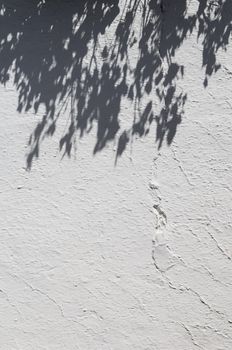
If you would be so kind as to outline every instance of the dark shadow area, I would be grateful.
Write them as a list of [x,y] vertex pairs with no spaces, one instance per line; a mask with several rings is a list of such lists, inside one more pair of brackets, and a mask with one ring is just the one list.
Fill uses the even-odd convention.
[[[18,111],[32,111],[36,114],[42,105],[45,110],[45,115],[32,134],[29,140],[29,152],[27,156],[27,167],[31,168],[33,159],[39,156],[40,145],[44,138],[54,134],[59,119],[68,109],[69,113],[68,130],[60,141],[60,149],[64,154],[71,155],[75,135],[82,137],[96,125],[96,142],[93,153],[100,152],[110,140],[118,140],[116,159],[121,155],[133,137],[143,137],[148,134],[152,123],[156,122],[156,139],[159,149],[162,145],[164,140],[171,145],[182,118],[187,97],[186,93],[178,88],[178,80],[184,77],[184,67],[175,62],[175,52],[196,27],[198,31],[198,37],[203,43],[203,59],[202,64],[205,69],[205,88],[210,76],[221,67],[215,58],[219,49],[226,49],[231,34],[232,0],[210,1],[205,0],[199,1],[197,13],[188,15],[187,0],[126,0],[119,2],[119,0],[62,0],[0,0],[0,83],[5,84],[11,78],[18,91]],[[120,125],[120,112],[125,98],[132,103],[131,127],[125,130]],[[115,31],[111,39],[106,35],[109,28]]]

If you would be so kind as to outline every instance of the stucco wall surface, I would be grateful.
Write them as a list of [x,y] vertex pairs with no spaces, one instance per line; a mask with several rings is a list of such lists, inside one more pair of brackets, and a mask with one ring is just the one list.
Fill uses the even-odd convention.
[[230,39],[232,2],[165,1],[161,4],[155,2],[117,1],[100,2],[44,1],[1,1],[0,68],[0,245],[0,349],[7,350],[174,350],[232,350],[232,139],[232,46]]

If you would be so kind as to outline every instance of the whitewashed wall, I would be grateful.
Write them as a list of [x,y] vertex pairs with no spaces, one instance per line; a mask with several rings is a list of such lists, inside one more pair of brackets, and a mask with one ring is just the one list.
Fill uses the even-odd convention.
[[[183,69],[169,85],[175,87],[177,95],[187,96],[171,145],[166,142],[166,132],[160,149],[157,134],[157,119],[165,99],[159,99],[155,83],[147,94],[141,81],[142,95],[137,101],[124,92],[117,112],[116,90],[102,79],[98,87],[103,89],[103,101],[93,100],[104,112],[104,95],[112,96],[112,109],[117,115],[121,127],[99,152],[93,153],[96,143],[98,121],[94,121],[92,130],[81,138],[78,130],[74,135],[69,157],[58,145],[70,126],[71,97],[68,93],[67,109],[62,109],[54,134],[43,138],[43,132],[36,141],[36,125],[54,108],[53,121],[65,97],[54,82],[58,73],[46,68],[57,64],[46,60],[49,44],[53,39],[54,61],[60,50],[58,36],[54,39],[47,31],[51,22],[61,28],[61,37],[68,28],[67,22],[76,12],[75,1],[60,1],[55,5],[52,0],[41,6],[41,15],[24,32],[19,29],[36,14],[36,1],[2,1],[0,61],[1,74],[0,97],[0,210],[0,348],[4,350],[72,350],[76,349],[107,350],[166,350],[181,349],[228,350],[232,348],[232,208],[231,204],[232,182],[232,59],[232,44],[223,37],[230,30],[232,15],[232,4],[226,0],[222,14],[200,13],[198,0],[189,1],[187,12],[181,15],[181,8],[186,6],[185,1],[177,0],[177,6],[166,0],[158,13],[160,21],[155,38],[147,39],[145,31],[141,42],[127,47],[131,69],[128,79],[132,85],[141,52],[138,47],[147,42],[149,51],[154,43],[165,47],[164,54],[158,49],[155,54],[161,58],[164,75],[169,71],[170,60]],[[107,60],[101,53],[105,45],[112,50],[121,16],[111,3],[115,15],[98,37],[96,58],[99,70]],[[146,126],[150,133],[133,133],[133,120],[152,101],[153,120]],[[168,34],[181,31],[183,16],[188,19],[195,18],[196,22],[176,46],[172,57]],[[200,18],[206,16],[213,21],[221,16],[221,21],[227,24],[214,31],[214,27],[198,38]],[[129,32],[140,40],[144,7],[140,4]],[[128,131],[128,144],[121,156],[116,159],[118,140],[124,129]],[[206,70],[210,60],[210,50],[204,54],[204,40],[209,42],[216,55],[216,62],[210,63],[217,71]],[[89,40],[87,53],[84,57],[85,67],[90,65],[92,48]],[[65,80],[69,74],[75,79],[75,67],[60,73]],[[30,165],[28,160],[35,146],[40,149]],[[216,47],[211,40],[210,34],[214,33],[211,39],[225,41]],[[158,87],[165,95],[165,77]],[[68,58],[64,55],[58,68],[64,67]],[[119,6],[121,12],[128,3],[122,0]],[[93,16],[94,25],[101,19]],[[61,46],[70,45],[68,39]],[[202,61],[205,54],[209,62]],[[145,2],[146,12],[150,5]],[[124,27],[122,37],[127,35]],[[123,42],[117,44],[121,50]],[[74,96],[75,103],[79,96]]]

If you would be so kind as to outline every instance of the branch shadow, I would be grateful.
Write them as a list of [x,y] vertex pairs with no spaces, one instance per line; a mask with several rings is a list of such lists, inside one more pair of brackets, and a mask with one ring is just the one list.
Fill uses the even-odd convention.
[[[29,138],[27,161],[27,169],[31,168],[34,159],[39,157],[40,145],[46,137],[54,135],[59,120],[67,109],[69,114],[68,129],[60,140],[59,147],[63,155],[71,156],[76,136],[82,137],[96,127],[96,142],[92,154],[99,152],[112,140],[117,140],[116,163],[133,137],[145,137],[149,132],[152,123],[156,123],[156,141],[159,149],[165,140],[170,146],[183,117],[187,94],[178,87],[178,81],[184,77],[184,67],[175,61],[175,53],[196,27],[198,31],[198,38],[202,40],[203,50],[202,65],[205,69],[205,87],[207,87],[209,77],[219,69],[220,65],[216,59],[217,52],[227,47],[231,32],[232,6],[231,0],[220,0],[216,3],[208,0],[200,1],[196,13],[188,15],[187,0],[106,0],[102,1],[92,0],[41,1],[31,0],[0,0],[0,82],[5,85],[11,78],[18,92],[18,112],[38,112],[42,105],[45,110],[45,114]],[[121,125],[120,113],[124,100],[129,100],[132,105],[131,127],[123,129]],[[115,34],[108,40],[109,29]]]

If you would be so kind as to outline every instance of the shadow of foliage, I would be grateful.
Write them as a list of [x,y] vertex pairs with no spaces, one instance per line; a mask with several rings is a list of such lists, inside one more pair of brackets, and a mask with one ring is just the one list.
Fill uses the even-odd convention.
[[[209,77],[220,68],[215,57],[219,49],[225,49],[229,41],[231,31],[232,5],[231,0],[199,1],[196,13],[188,14],[187,0],[106,0],[102,1],[92,0],[48,0],[44,1],[28,0],[0,0],[0,18],[1,22],[0,43],[0,83],[5,84],[11,78],[18,91],[18,111],[32,111],[36,114],[42,105],[45,110],[44,116],[35,129],[29,139],[29,152],[27,156],[27,167],[31,168],[33,159],[39,156],[40,145],[44,138],[54,134],[59,119],[67,109],[70,117],[67,131],[60,141],[60,150],[70,157],[76,135],[83,136],[96,126],[96,142],[93,153],[100,152],[109,141],[117,140],[118,144],[116,158],[120,156],[133,137],[143,137],[148,134],[152,123],[156,123],[156,139],[159,149],[165,139],[170,145],[182,118],[187,97],[186,93],[178,88],[178,80],[184,76],[184,67],[175,62],[175,52],[196,27],[198,32],[198,39],[202,41],[203,49],[202,65],[205,69],[205,88]],[[126,130],[121,127],[120,112],[125,99],[132,102],[131,126]],[[108,32],[115,32],[110,38]]]

